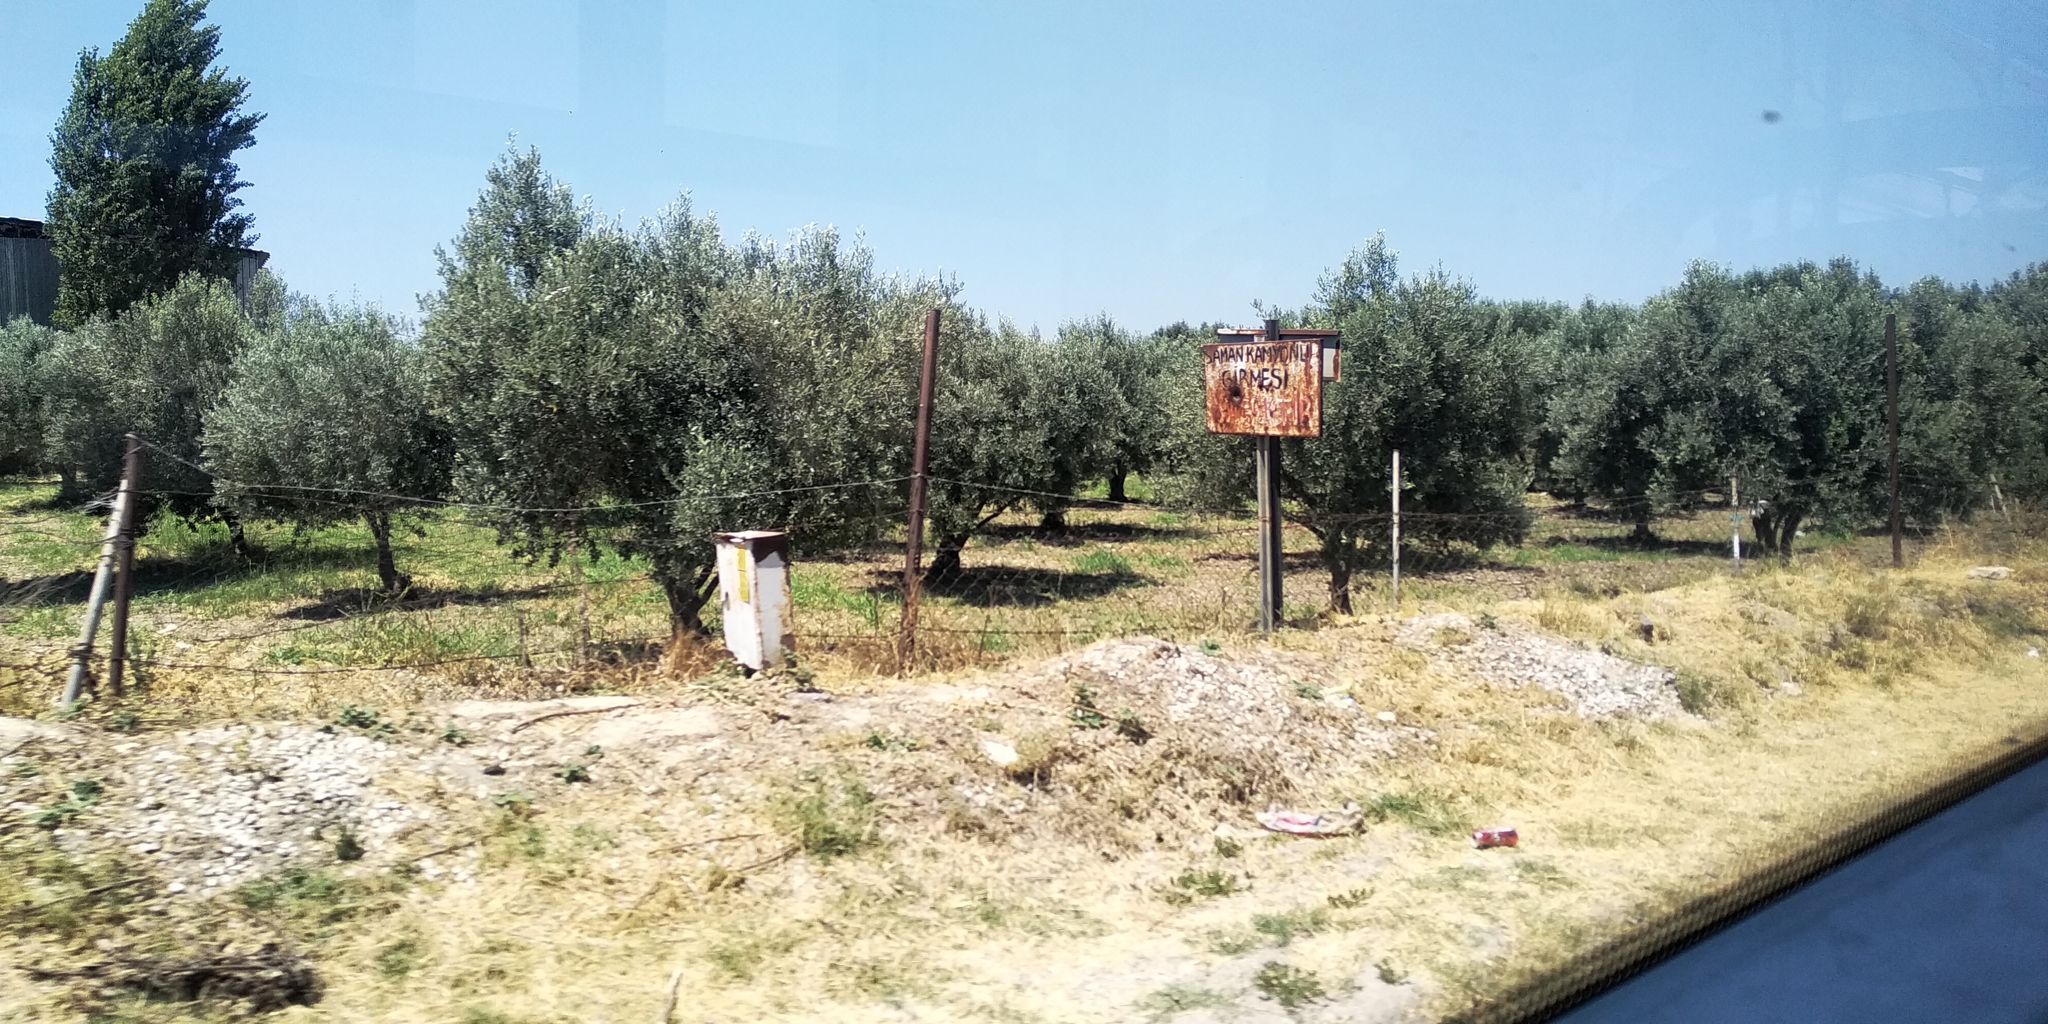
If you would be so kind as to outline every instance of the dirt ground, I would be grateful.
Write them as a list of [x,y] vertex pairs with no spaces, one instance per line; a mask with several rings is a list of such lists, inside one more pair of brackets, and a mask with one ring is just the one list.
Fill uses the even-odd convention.
[[[1439,1018],[1821,830],[1874,798],[1908,789],[2048,720],[2048,679],[2037,655],[2048,575],[2026,559],[2005,579],[1970,579],[1983,550],[1933,547],[1904,574],[1870,567],[1857,553],[1639,592],[1503,591],[1230,644],[1125,637],[1046,659],[909,680],[746,678],[727,672],[610,695],[349,708],[329,721],[283,718],[133,727],[11,720],[0,731],[0,902],[19,941],[0,951],[0,1020],[212,1020],[252,1011],[303,1021],[649,1021],[673,991],[676,1021],[1403,1021]],[[1340,815],[1356,802],[1358,828],[1322,839],[1268,833],[1254,816],[1273,807]],[[1475,850],[1471,828],[1514,825],[1519,847]]]

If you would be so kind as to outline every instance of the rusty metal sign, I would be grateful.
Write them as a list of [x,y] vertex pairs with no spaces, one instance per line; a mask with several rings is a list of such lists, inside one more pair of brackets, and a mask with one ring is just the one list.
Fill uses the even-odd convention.
[[1208,430],[1213,433],[1289,437],[1320,437],[1322,416],[1323,346],[1317,339],[1264,341],[1264,335],[1245,332],[1246,341],[1203,345]]

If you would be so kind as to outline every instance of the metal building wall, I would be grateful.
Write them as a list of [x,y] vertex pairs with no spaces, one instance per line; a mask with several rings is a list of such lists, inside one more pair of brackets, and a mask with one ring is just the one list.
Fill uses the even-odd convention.
[[47,325],[53,312],[57,294],[58,265],[53,252],[52,241],[44,238],[0,237],[0,324],[25,314],[37,323]]

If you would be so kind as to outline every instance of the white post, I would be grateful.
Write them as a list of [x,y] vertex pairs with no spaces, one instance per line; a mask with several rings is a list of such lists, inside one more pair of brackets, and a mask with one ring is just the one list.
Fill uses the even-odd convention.
[[1390,536],[1392,593],[1394,608],[1398,615],[1400,608],[1400,521],[1401,499],[1401,463],[1400,454],[1397,450],[1392,453],[1391,519]]
[[1739,478],[1731,475],[1729,497],[1731,528],[1731,540],[1734,568],[1740,570],[1742,557],[1740,532],[1741,520],[1739,498]]
[[126,479],[115,497],[78,641],[71,650],[72,662],[59,707],[68,711],[79,698],[111,580],[117,551],[127,517],[127,509],[134,498]]

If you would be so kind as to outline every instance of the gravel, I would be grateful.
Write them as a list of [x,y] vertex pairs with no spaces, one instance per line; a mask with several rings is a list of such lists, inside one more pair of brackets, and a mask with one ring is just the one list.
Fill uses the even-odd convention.
[[1482,626],[1460,613],[1439,613],[1404,620],[1396,632],[1397,644],[1428,653],[1433,659],[1499,684],[1518,686],[1534,685],[1564,696],[1575,713],[1590,719],[1629,715],[1650,719],[1685,716],[1670,669],[1633,662],[1512,622]]

